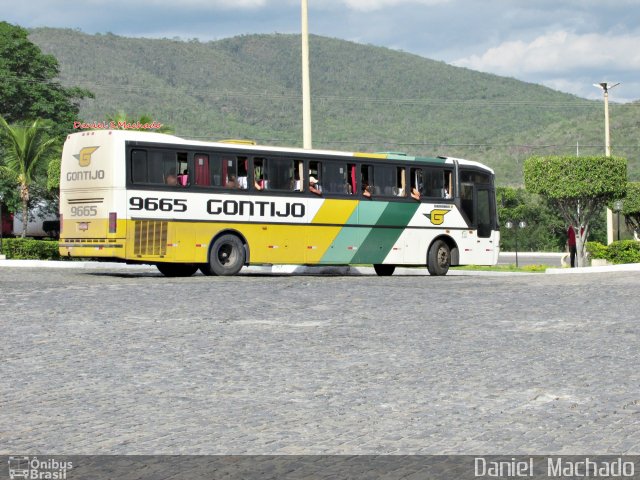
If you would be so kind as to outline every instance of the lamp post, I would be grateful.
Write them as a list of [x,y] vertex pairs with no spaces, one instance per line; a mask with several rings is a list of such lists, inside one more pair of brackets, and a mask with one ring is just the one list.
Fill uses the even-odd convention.
[[519,265],[518,262],[518,228],[523,229],[527,226],[526,222],[524,221],[519,221],[516,227],[513,221],[508,221],[504,224],[507,229],[511,229],[514,228],[515,236],[515,253],[516,263],[516,267],[517,269]]
[[[611,156],[610,133],[609,121],[608,92],[613,88],[619,85],[620,83],[611,84],[607,82],[602,82],[597,84],[593,84],[594,86],[603,90],[604,98],[605,120],[605,154],[607,157]],[[613,217],[611,209],[607,208],[607,243],[610,244],[613,242]]]
[[308,0],[301,0],[301,20],[302,26],[301,30],[302,42],[302,80],[303,114],[303,149],[312,149],[311,109],[310,86],[309,59],[308,28]]
[[613,205],[613,211],[616,213],[617,217],[617,241],[620,241],[620,212],[622,211],[623,205],[623,201],[621,200],[616,200]]

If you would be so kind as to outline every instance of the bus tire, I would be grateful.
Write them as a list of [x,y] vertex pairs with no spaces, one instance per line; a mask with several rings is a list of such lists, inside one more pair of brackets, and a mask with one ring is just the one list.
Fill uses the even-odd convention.
[[216,276],[217,274],[211,269],[211,265],[208,263],[204,263],[206,264],[199,264],[199,269],[203,275],[208,276]]
[[447,274],[451,263],[451,254],[450,249],[446,242],[440,239],[438,239],[432,244],[427,256],[427,267],[430,275],[437,276],[442,276]]
[[198,270],[198,266],[194,264],[182,263],[159,263],[155,265],[159,271],[166,277],[187,277],[191,276]]
[[209,268],[213,275],[228,276],[237,274],[241,269],[245,263],[245,250],[243,242],[237,236],[230,234],[225,234],[218,238],[211,247],[209,254]]
[[393,275],[394,272],[396,267],[395,265],[381,264],[374,264],[373,267],[375,271],[378,276],[389,276]]

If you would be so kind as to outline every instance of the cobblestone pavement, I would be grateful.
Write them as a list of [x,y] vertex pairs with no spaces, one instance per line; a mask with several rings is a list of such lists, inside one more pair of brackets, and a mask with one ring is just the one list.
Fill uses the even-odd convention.
[[7,454],[507,454],[640,454],[639,274],[414,277],[270,276],[163,278],[151,270],[104,271],[1,268],[0,273],[1,380],[0,385],[0,452]]

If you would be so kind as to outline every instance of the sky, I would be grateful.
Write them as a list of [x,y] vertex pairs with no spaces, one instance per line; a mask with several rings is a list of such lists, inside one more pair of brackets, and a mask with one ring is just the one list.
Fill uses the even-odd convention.
[[[404,51],[450,64],[539,84],[588,99],[603,99],[602,91],[592,84],[602,82],[621,83],[608,93],[611,102],[628,102],[640,99],[640,0],[322,0],[308,0],[310,33]],[[26,27],[54,27],[78,29],[89,34],[110,32],[117,35],[135,37],[197,39],[206,41],[253,33],[300,33],[300,0],[86,0],[79,2],[56,0],[0,0],[0,19]],[[311,42],[310,49],[313,62],[313,46]]]

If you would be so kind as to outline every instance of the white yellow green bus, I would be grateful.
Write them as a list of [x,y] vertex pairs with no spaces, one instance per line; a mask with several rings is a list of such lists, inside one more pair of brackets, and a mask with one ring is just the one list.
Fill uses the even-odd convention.
[[247,265],[299,264],[304,265],[373,265],[378,275],[392,275],[396,266],[426,266],[431,275],[445,275],[451,265],[495,265],[499,251],[499,233],[496,215],[494,171],[478,162],[446,157],[415,157],[397,153],[356,153],[259,146],[246,142],[202,142],[157,133],[115,130],[96,130],[69,134],[63,149],[60,185],[61,234],[60,253],[64,256],[153,264],[166,276],[190,276],[199,270],[206,275],[234,275]]

